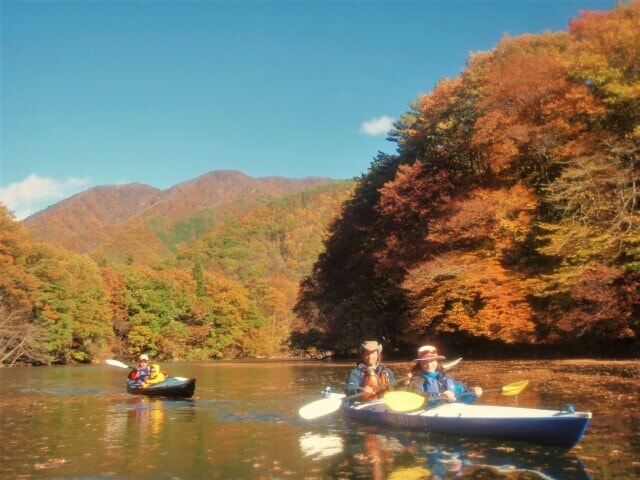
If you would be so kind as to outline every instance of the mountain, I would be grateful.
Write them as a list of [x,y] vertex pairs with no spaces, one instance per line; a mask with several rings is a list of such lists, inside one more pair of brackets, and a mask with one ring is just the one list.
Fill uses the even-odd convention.
[[150,263],[173,257],[203,234],[212,231],[226,219],[245,213],[268,201],[335,182],[331,179],[312,177],[297,179],[278,177],[253,178],[234,170],[213,171],[163,190],[146,185],[134,184],[95,187],[64,200],[27,218],[22,222],[34,235],[37,240],[60,246],[77,253],[86,253],[99,260],[127,261],[133,258],[144,263]]

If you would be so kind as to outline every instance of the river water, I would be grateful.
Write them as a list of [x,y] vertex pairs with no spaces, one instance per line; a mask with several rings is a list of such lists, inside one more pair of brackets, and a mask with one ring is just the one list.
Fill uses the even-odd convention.
[[[449,437],[356,424],[335,413],[309,423],[296,414],[300,407],[319,398],[325,386],[340,390],[353,364],[332,362],[228,362],[163,364],[171,375],[197,378],[196,394],[192,400],[147,399],[126,394],[124,382],[127,370],[105,365],[20,368],[0,368],[0,479],[323,479],[327,478],[432,479],[640,479],[640,414],[638,408],[640,388],[640,361],[464,361],[451,372],[460,380],[489,389],[528,378],[530,385],[516,398],[488,392],[478,403],[512,405],[515,399],[519,406],[558,409],[569,402],[579,410],[593,412],[593,419],[581,443],[569,451],[520,443]],[[398,376],[406,373],[411,365],[407,363],[388,363]]]

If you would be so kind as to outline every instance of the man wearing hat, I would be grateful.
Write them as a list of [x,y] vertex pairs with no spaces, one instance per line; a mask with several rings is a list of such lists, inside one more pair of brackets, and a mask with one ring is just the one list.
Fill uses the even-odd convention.
[[129,380],[136,380],[138,384],[143,382],[149,377],[151,373],[150,371],[149,358],[147,354],[141,354],[139,357],[139,362],[136,370],[131,372],[129,376]]
[[359,349],[360,359],[356,367],[350,374],[345,387],[345,393],[347,396],[365,392],[361,400],[366,401],[378,398],[382,392],[388,388],[389,384],[395,380],[393,372],[381,363],[381,358],[382,346],[378,341],[368,340],[361,344]]
[[467,389],[464,384],[457,381],[448,375],[440,361],[446,358],[438,353],[436,347],[430,345],[426,345],[418,348],[418,358],[414,359],[415,363],[411,371],[411,378],[408,389],[420,393],[425,393],[438,398],[434,398],[434,402],[442,398],[449,401],[456,401],[457,396],[464,394],[464,401],[470,403],[476,400],[482,393],[481,387],[474,387]]

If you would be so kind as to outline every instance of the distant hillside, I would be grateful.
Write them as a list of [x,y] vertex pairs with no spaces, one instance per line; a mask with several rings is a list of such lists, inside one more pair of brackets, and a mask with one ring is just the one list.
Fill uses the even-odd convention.
[[119,224],[133,217],[140,212],[148,209],[163,194],[162,190],[147,185],[137,184],[128,184],[124,185],[104,186],[92,188],[68,198],[37,213],[25,219],[22,223],[31,231],[38,240],[60,246],[72,251],[84,253],[94,247],[101,237],[100,233],[104,228]]
[[36,241],[23,223],[14,220],[4,205],[0,205],[0,294],[0,322],[4,315],[21,325],[30,320],[38,329],[22,331],[17,353],[7,361],[26,358],[36,363],[71,363],[148,352],[158,359],[200,360],[218,358],[291,356],[287,341],[297,324],[291,309],[297,297],[300,280],[311,273],[312,265],[320,253],[327,229],[353,191],[354,180],[333,181],[321,179],[294,180],[279,178],[252,179],[236,172],[215,172],[164,191],[138,185],[98,188],[82,193],[29,219],[52,244],[57,236],[70,244],[83,238],[89,254],[79,255],[66,249]]
[[125,261],[131,259],[145,263],[151,263],[173,257],[203,234],[212,231],[226,218],[231,218],[249,211],[265,202],[334,182],[326,178],[314,178],[294,179],[278,177],[252,178],[238,171],[222,170],[214,171],[164,190],[138,184],[94,187],[58,203],[25,219],[23,223],[34,235],[37,240],[60,246],[77,253],[87,253],[99,260]]

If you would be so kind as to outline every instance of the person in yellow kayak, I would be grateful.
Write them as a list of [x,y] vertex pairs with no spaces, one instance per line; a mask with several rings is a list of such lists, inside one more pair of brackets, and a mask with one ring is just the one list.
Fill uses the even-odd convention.
[[366,401],[379,398],[382,393],[395,379],[394,373],[381,363],[382,345],[376,341],[365,341],[359,346],[360,359],[355,369],[350,373],[345,388],[345,394],[348,396],[364,392],[361,400]]
[[150,375],[142,382],[140,386],[144,388],[148,387],[155,384],[160,383],[167,379],[167,375],[166,372],[161,371],[159,364],[152,364],[150,368]]
[[418,356],[412,369],[408,389],[415,392],[432,396],[437,400],[444,399],[448,401],[463,401],[469,404],[482,395],[482,387],[472,387],[467,389],[463,383],[457,381],[448,375],[441,362],[445,357],[438,354],[436,347],[429,345],[418,348]]

